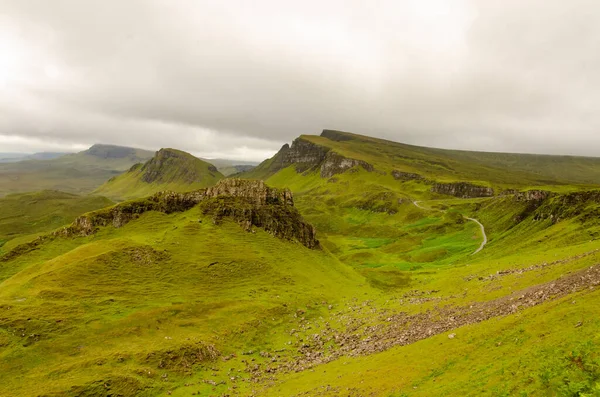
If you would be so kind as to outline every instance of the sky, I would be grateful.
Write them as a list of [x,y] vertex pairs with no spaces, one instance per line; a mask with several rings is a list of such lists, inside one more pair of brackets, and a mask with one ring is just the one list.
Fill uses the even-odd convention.
[[305,0],[301,1],[263,0],[0,0],[0,152],[77,151],[99,142],[153,149],[173,147],[209,158],[261,160],[274,154],[281,146],[302,134],[318,134],[325,128],[349,131],[419,145],[458,149],[600,156],[600,23],[600,3],[594,0]]

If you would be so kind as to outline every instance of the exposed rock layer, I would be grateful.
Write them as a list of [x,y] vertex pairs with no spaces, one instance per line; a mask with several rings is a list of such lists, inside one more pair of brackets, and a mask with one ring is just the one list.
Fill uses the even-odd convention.
[[424,180],[424,178],[420,175],[415,173],[411,173],[399,171],[397,170],[393,170],[392,172],[392,176],[397,180],[407,181],[414,180]]
[[225,217],[231,218],[240,224],[246,231],[251,231],[253,226],[262,228],[266,231],[280,238],[296,240],[311,249],[320,247],[314,228],[305,222],[293,204],[293,195],[288,189],[282,190],[269,187],[262,181],[235,179],[226,179],[221,181],[214,187],[186,193],[160,192],[146,199],[126,202],[105,210],[97,211],[81,216],[70,226],[55,233],[65,236],[80,235],[86,236],[94,233],[100,227],[106,226],[121,227],[130,221],[149,211],[157,211],[167,213],[186,211],[197,205],[202,203],[204,213],[212,215],[216,224]]
[[432,187],[431,191],[435,193],[453,196],[461,198],[467,198],[490,197],[494,196],[494,189],[489,187],[481,186],[465,182],[460,182],[456,183],[437,183]]
[[370,172],[374,171],[374,167],[370,164],[361,160],[346,157],[334,151],[328,147],[316,144],[300,137],[294,140],[291,146],[285,144],[273,158],[266,161],[257,167],[257,170],[261,170],[267,175],[271,175],[293,164],[297,172],[301,173],[309,171],[318,170],[322,178],[330,178],[335,175],[343,173],[358,166]]

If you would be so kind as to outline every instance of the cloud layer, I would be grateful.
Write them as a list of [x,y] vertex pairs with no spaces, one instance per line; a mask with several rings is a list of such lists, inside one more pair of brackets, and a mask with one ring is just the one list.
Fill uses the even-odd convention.
[[599,77],[600,5],[592,0],[455,0],[396,0],[371,2],[340,0],[291,2],[271,1],[113,0],[0,0],[0,151],[74,150],[98,142],[129,145],[147,148],[175,147],[208,157],[261,160],[300,134],[317,134],[324,128],[347,130],[427,146],[485,150],[600,155]]

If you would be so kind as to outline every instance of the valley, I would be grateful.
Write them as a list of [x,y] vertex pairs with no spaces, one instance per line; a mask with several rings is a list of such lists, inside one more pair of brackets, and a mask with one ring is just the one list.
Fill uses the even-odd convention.
[[600,385],[600,266],[600,158],[469,152],[418,147],[340,131],[326,130],[319,136],[303,135],[258,166],[227,177],[214,166],[177,149],[163,149],[113,175],[80,196],[52,191],[7,196],[0,201],[0,346],[0,396],[382,396],[389,397],[445,395],[488,396],[597,395]]

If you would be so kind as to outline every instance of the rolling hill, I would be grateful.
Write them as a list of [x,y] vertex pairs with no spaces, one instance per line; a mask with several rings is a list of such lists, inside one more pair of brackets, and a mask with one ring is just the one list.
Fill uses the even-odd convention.
[[97,144],[82,152],[64,155],[50,160],[31,160],[0,164],[0,196],[10,193],[15,193],[46,190],[58,190],[76,194],[89,193],[112,177],[126,171],[134,164],[147,160],[152,157],[153,153],[145,150],[118,146]]
[[42,191],[33,193],[11,194],[0,199],[0,253],[9,250],[17,245],[33,239],[39,235],[70,223],[78,216],[83,213],[112,205],[111,201],[104,197],[81,196],[57,191]]
[[[262,353],[288,341],[287,329],[291,323],[300,323],[323,315],[344,296],[368,294],[370,290],[361,277],[320,249],[310,230],[293,206],[289,192],[272,189],[261,183],[233,180],[227,180],[212,188],[188,194],[161,194],[84,215],[68,227],[18,248],[0,259],[0,346],[0,392],[3,396],[44,395],[147,395],[164,394],[179,385],[194,383],[194,390],[226,392],[231,385],[252,378],[236,370],[243,368],[242,357],[252,357],[253,365],[269,364],[273,358]],[[208,382],[188,380],[200,367],[205,367]]]
[[291,146],[285,144],[278,154],[262,163],[254,170],[243,175],[249,177],[265,179],[293,164],[302,172],[320,165],[326,161],[325,168],[342,159],[346,159],[345,168],[361,162],[377,171],[391,174],[394,170],[398,173],[429,180],[443,182],[463,181],[497,186],[501,189],[519,187],[554,185],[579,185],[589,187],[600,183],[600,158],[586,157],[461,151],[429,148],[409,145],[340,131],[324,130],[320,136],[304,135],[296,139]]
[[222,179],[205,188],[189,188],[211,166],[185,153],[165,148],[144,165],[138,165],[105,185],[134,199],[81,215],[71,224],[9,248],[0,257],[0,395],[281,396],[457,396],[590,396],[598,394],[600,382],[600,308],[600,192],[594,182],[599,169],[595,158],[460,152],[416,147],[337,131],[326,131],[320,136],[302,136],[240,179]]
[[169,190],[179,192],[189,191],[204,188],[213,185],[223,177],[216,167],[185,152],[173,149],[162,149],[144,164],[137,164],[124,174],[114,177],[97,189],[94,193],[119,200],[143,197],[162,190]]

